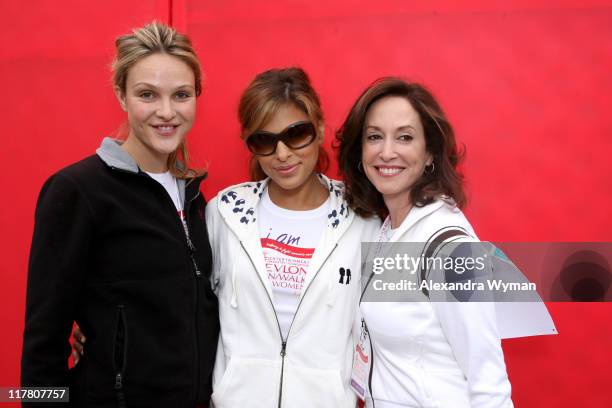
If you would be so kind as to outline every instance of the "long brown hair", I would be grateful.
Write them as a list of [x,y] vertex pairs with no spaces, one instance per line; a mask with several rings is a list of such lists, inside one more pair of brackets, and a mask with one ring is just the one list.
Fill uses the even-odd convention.
[[[241,137],[244,141],[248,136],[264,127],[281,106],[290,104],[303,111],[313,124],[317,132],[321,132],[324,120],[319,98],[311,83],[307,74],[301,68],[294,67],[290,68],[268,70],[257,75],[241,95],[238,111],[238,116],[241,126]],[[250,158],[250,176],[252,180],[261,180],[267,177],[254,156]],[[329,164],[329,158],[326,151],[321,146],[319,150],[316,171],[325,173]]]
[[384,97],[397,96],[405,98],[418,113],[424,129],[427,150],[433,157],[433,172],[424,172],[411,188],[411,199],[414,206],[421,207],[429,204],[441,196],[445,196],[453,200],[458,207],[463,207],[467,201],[463,186],[463,177],[457,168],[464,156],[464,149],[457,146],[453,129],[442,109],[434,97],[422,84],[410,83],[396,77],[386,77],[377,80],[368,87],[355,102],[343,124],[336,134],[336,143],[338,162],[345,184],[345,198],[356,213],[362,216],[376,215],[384,216],[387,212],[382,196],[364,174],[361,168],[363,132],[367,112],[374,103]]

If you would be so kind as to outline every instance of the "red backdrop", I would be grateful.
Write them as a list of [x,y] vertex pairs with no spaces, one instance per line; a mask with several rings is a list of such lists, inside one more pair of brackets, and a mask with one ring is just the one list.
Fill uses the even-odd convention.
[[[327,146],[358,93],[377,76],[399,75],[425,83],[439,97],[468,152],[464,168],[471,200],[466,212],[482,239],[502,241],[612,241],[612,218],[609,214],[612,185],[608,162],[612,149],[612,75],[612,2],[592,0],[435,1],[378,0],[374,2],[327,0],[323,1],[155,0],[132,2],[108,0],[102,6],[45,0],[23,2],[3,0],[0,8],[5,21],[1,38],[0,107],[6,125],[1,146],[3,200],[0,219],[2,323],[0,387],[18,385],[28,255],[36,196],[45,178],[59,168],[92,153],[104,135],[113,134],[124,119],[111,90],[109,66],[116,36],[153,19],[169,22],[191,35],[202,60],[206,78],[196,126],[189,139],[196,163],[209,165],[210,177],[202,189],[209,198],[222,187],[246,179],[246,152],[239,140],[236,110],[239,94],[256,73],[271,67],[300,65],[308,71],[321,96],[327,119]],[[611,304],[548,304],[561,335],[503,341],[515,404],[519,407],[596,407],[609,405],[608,372],[612,358],[609,345]],[[335,163],[328,174],[336,176]]]

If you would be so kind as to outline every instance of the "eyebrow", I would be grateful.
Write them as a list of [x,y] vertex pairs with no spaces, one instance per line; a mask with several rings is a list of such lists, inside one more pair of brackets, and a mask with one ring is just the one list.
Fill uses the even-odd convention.
[[[409,125],[405,125],[397,128],[396,130],[402,131],[405,130],[409,130],[416,131],[416,130],[413,126]],[[379,127],[374,125],[368,125],[364,128],[367,130],[367,129],[371,129],[381,131],[383,130]]]
[[[132,86],[134,87],[142,86],[154,88],[158,88],[157,86],[146,82],[139,82],[135,84]],[[188,84],[185,84],[178,86],[174,89],[189,88],[194,89],[196,88],[192,85]]]

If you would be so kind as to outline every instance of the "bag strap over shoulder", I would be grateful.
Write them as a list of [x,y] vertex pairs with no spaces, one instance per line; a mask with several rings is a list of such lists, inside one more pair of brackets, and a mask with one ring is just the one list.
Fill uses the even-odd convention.
[[[430,258],[447,243],[453,241],[457,238],[466,237],[470,236],[468,232],[463,228],[459,226],[448,226],[437,231],[429,237],[425,244],[421,257],[426,260]],[[429,273],[428,266],[429,262],[424,262],[420,275],[420,282],[425,281]],[[429,291],[423,286],[422,291],[425,296],[429,298]]]

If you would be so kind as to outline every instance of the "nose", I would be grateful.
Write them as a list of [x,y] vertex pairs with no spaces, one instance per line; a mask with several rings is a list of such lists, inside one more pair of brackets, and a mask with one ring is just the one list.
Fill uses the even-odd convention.
[[395,144],[393,138],[385,138],[382,144],[380,153],[379,154],[380,158],[385,161],[389,161],[397,156],[395,150]]
[[287,160],[290,157],[291,153],[291,149],[287,146],[281,141],[277,141],[276,152],[276,156],[279,161],[283,162]]
[[172,101],[168,98],[162,98],[160,101],[156,111],[156,115],[160,118],[166,121],[169,121],[174,118],[175,114],[175,110]]

